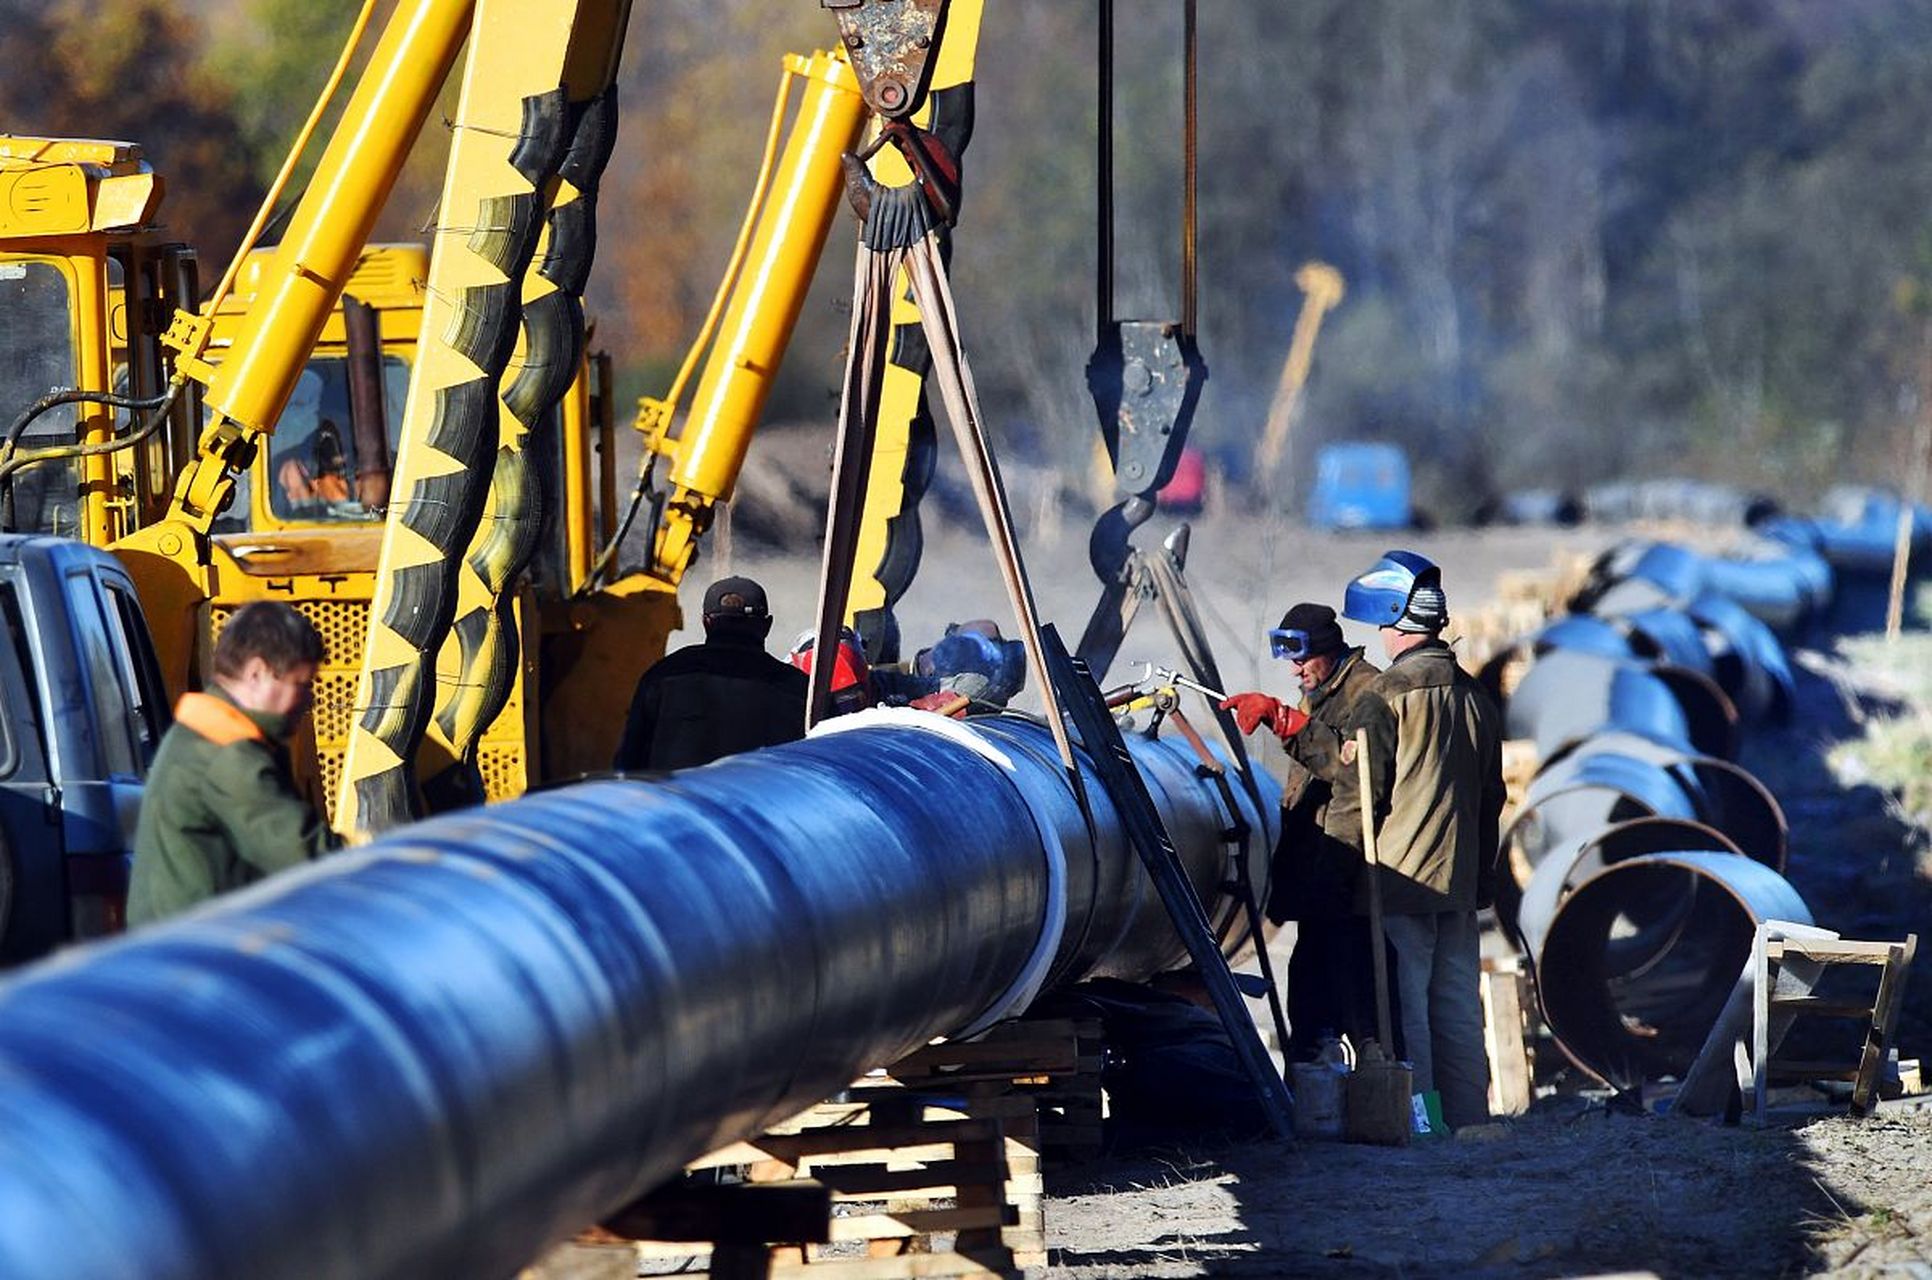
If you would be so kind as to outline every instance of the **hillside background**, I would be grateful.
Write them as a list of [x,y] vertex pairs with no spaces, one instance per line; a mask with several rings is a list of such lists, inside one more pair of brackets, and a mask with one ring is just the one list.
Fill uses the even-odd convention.
[[[1932,6],[1901,0],[1302,0],[1201,6],[1201,343],[1212,371],[1194,437],[1238,476],[1266,408],[1301,300],[1291,277],[1310,258],[1336,265],[1350,290],[1323,333],[1294,448],[1298,464],[1325,438],[1388,438],[1412,451],[1426,503],[1452,516],[1497,488],[1669,473],[1713,478],[1800,499],[1837,480],[1897,477],[1932,355]],[[234,245],[354,16],[347,0],[0,0],[0,130],[140,140],[169,183],[168,222],[218,264]],[[1094,2],[990,0],[954,275],[988,413],[1009,451],[1072,466],[1089,455],[1093,420],[1080,372],[1093,341]],[[593,306],[628,393],[659,392],[708,302],[748,194],[782,54],[828,46],[834,24],[814,0],[638,0],[623,61],[624,125],[605,191]],[[1178,286],[1180,7],[1176,0],[1120,0],[1119,311],[1172,315]],[[820,422],[833,414],[850,270],[848,224],[840,223],[784,374],[772,417]],[[432,221],[444,127],[432,123],[379,233],[413,239]]]

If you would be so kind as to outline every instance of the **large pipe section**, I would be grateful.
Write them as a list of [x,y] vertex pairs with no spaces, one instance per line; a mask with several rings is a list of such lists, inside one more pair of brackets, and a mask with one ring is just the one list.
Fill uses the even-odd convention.
[[1557,910],[1541,946],[1537,974],[1544,1018],[1564,1051],[1588,1071],[1620,1089],[1687,1070],[1706,1039],[1746,962],[1757,925],[1771,919],[1811,923],[1807,907],[1786,879],[1762,864],[1728,853],[1680,852],[1643,855],[1612,865],[1575,888]]
[[[961,1034],[1021,1008],[1044,986],[1104,973],[1141,978],[1184,957],[1094,775],[1084,771],[1089,814],[1075,803],[1046,730],[1018,717],[962,724],[907,711],[848,718],[805,741],[649,782],[593,782],[430,821],[114,942],[69,953],[0,986],[0,1267],[7,1277],[359,1277],[508,1274],[554,1240],[628,1202],[707,1149],[750,1134],[935,1037]],[[1195,888],[1217,917],[1230,865],[1229,816],[1185,749],[1137,738],[1130,744]],[[1257,811],[1240,798],[1257,872],[1272,849],[1276,796],[1265,789]]]
[[1509,733],[1534,740],[1543,760],[1505,834],[1509,873],[1498,897],[1498,915],[1529,955],[1546,1021],[1562,1050],[1585,1071],[1619,1088],[1686,1070],[1734,986],[1756,924],[1769,917],[1810,922],[1804,903],[1782,876],[1787,845],[1785,816],[1764,786],[1731,760],[1741,726],[1784,714],[1792,702],[1794,679],[1773,626],[1794,627],[1826,608],[1830,572],[1809,548],[1766,542],[1744,557],[1718,558],[1664,543],[1629,542],[1600,557],[1577,612],[1554,620],[1525,643],[1533,662],[1507,700]]

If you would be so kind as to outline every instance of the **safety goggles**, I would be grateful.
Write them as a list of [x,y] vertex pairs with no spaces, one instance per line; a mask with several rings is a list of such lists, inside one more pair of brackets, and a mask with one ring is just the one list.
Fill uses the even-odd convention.
[[1309,635],[1306,631],[1296,628],[1275,628],[1268,632],[1271,654],[1274,658],[1295,661],[1304,661],[1313,655]]

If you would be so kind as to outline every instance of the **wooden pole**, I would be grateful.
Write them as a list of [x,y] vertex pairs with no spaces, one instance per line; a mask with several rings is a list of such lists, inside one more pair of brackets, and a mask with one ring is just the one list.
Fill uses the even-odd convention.
[[1915,422],[1908,482],[1901,493],[1886,622],[1887,642],[1895,642],[1902,631],[1905,589],[1907,585],[1917,503],[1924,491],[1928,453],[1932,451],[1932,356],[1928,356],[1928,366],[1919,414]]
[[1392,1057],[1394,1053],[1383,918],[1368,737],[1365,729],[1358,728],[1354,740],[1357,758],[1364,853],[1369,880],[1370,923],[1378,1034],[1382,1048]]

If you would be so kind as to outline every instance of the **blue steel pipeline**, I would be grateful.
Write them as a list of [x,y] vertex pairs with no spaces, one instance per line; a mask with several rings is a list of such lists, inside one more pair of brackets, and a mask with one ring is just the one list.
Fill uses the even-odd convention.
[[[1039,989],[1102,973],[1144,978],[1186,957],[1091,771],[1088,825],[1043,726],[1016,717],[962,724],[908,711],[843,718],[809,740],[655,780],[593,782],[426,822],[116,941],[63,954],[0,985],[0,1274],[9,1277],[402,1277],[510,1274],[552,1242],[624,1205],[703,1152],[760,1130],[935,1037],[961,1034],[1022,1008]],[[1184,747],[1136,738],[1130,745],[1198,894],[1227,936],[1235,930],[1221,890],[1235,855],[1264,877],[1277,822],[1272,783],[1243,817],[1256,834],[1241,851],[1227,843],[1228,814]]]

